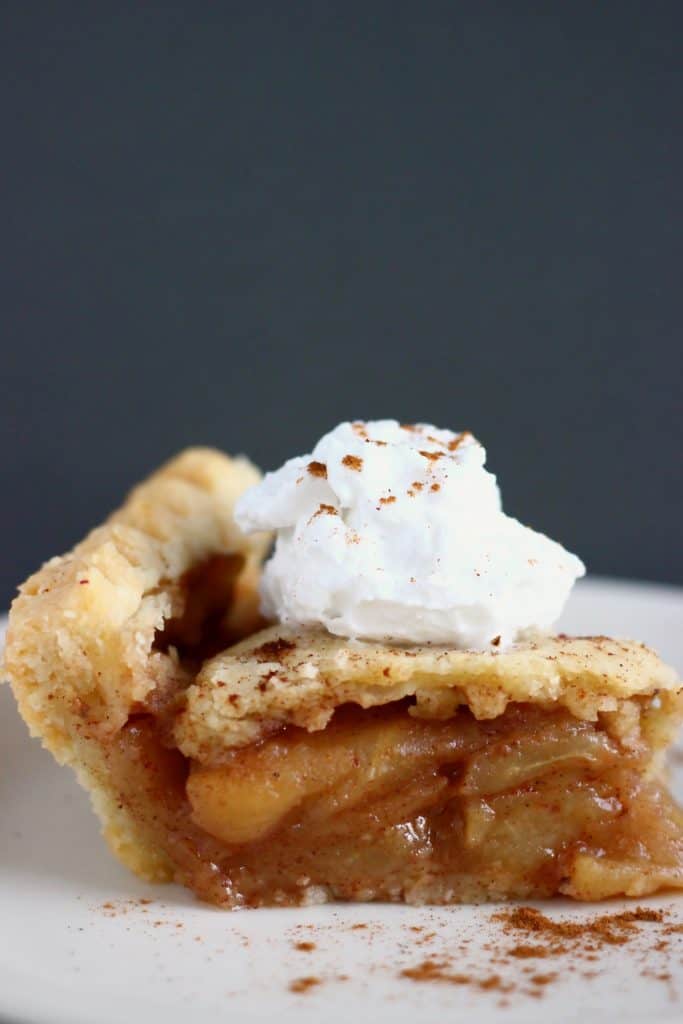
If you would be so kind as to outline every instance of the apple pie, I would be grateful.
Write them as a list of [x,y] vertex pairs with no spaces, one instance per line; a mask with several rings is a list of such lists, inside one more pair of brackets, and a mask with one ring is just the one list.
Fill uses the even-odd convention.
[[60,762],[69,764],[90,794],[111,850],[146,880],[181,882],[205,900],[224,907],[304,904],[334,899],[448,903],[564,895],[585,901],[683,887],[683,815],[666,790],[664,754],[683,715],[683,692],[676,675],[643,645],[601,637],[538,636],[497,652],[348,640],[316,627],[294,628],[265,622],[259,614],[258,579],[269,536],[245,537],[234,524],[233,503],[259,476],[251,463],[202,448],[184,452],[133,491],[121,509],[66,556],[53,559],[23,585],[11,611],[4,668],[26,723]]

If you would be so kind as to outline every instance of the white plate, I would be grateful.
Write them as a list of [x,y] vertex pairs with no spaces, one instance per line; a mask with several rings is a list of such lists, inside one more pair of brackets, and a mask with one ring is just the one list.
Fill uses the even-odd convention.
[[[425,908],[332,905],[301,909],[222,912],[201,904],[179,888],[143,884],[118,865],[106,851],[84,795],[67,770],[59,769],[49,755],[28,739],[7,687],[0,687],[0,1016],[17,1022],[110,1024],[144,1020],[150,1024],[202,1024],[209,1021],[345,1021],[352,1015],[382,1023],[468,1019],[473,1024],[495,1021],[680,1021],[683,992],[683,934],[671,938],[669,952],[642,954],[629,947],[611,947],[597,962],[567,970],[537,998],[524,994],[529,987],[524,961],[494,965],[488,943],[500,944],[500,933],[490,919],[495,907]],[[683,669],[683,589],[590,580],[577,587],[562,625],[570,632],[637,636],[656,647],[666,659]],[[464,941],[463,968],[482,978],[495,973],[517,988],[506,996],[469,985],[425,984],[400,977],[400,971],[446,948],[455,953]],[[683,922],[683,899],[672,896],[644,901],[650,906],[665,908],[673,921]],[[553,915],[590,916],[595,910],[566,903],[542,908]],[[302,995],[289,990],[293,979],[314,975],[321,981]],[[296,950],[297,941],[314,942],[313,951]],[[540,968],[558,970],[558,962],[541,961]],[[654,973],[672,975],[668,981],[651,977]],[[598,974],[587,979],[586,965]]]

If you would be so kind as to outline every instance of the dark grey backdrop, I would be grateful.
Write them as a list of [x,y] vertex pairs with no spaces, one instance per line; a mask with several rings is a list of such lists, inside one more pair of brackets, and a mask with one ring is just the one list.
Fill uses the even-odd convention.
[[183,445],[200,442],[248,452],[267,468],[302,450],[341,418],[390,416],[472,429],[486,442],[510,511],[563,541],[599,572],[675,581],[681,579],[680,510],[681,251],[683,158],[681,58],[682,9],[680,3],[332,3],[38,4],[24,1],[2,6],[2,306],[2,544],[0,604],[8,603],[15,583],[44,558],[67,547],[112,506],[132,482]]

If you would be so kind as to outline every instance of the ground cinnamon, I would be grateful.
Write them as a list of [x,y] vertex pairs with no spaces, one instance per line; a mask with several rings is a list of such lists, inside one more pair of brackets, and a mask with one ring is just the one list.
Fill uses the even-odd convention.
[[304,976],[293,980],[290,982],[289,987],[290,991],[297,993],[303,993],[307,992],[312,988],[319,985],[321,983],[321,979],[315,976]]
[[511,948],[508,953],[518,958],[566,953],[570,947],[575,949],[577,945],[583,944],[588,952],[593,952],[602,945],[623,946],[632,939],[637,931],[637,925],[645,923],[664,924],[665,918],[662,911],[639,907],[632,911],[602,915],[583,921],[565,921],[552,919],[532,907],[517,907],[503,910],[493,916],[501,924],[506,934],[523,932],[526,936],[535,937],[544,936],[552,941],[542,946],[523,944]]
[[253,656],[259,661],[281,661],[283,656],[295,649],[296,644],[283,638],[278,638],[276,640],[265,642],[258,647],[253,652]]
[[[564,972],[580,969],[583,979],[595,978],[600,972],[577,967],[577,962],[596,962],[611,948],[633,944],[637,954],[663,954],[669,951],[672,936],[683,932],[683,925],[667,923],[667,913],[662,910],[639,907],[626,911],[596,915],[582,920],[559,920],[547,916],[535,908],[522,906],[507,908],[492,914],[488,921],[497,928],[494,940],[484,945],[490,964],[506,969],[504,974],[481,972],[466,960],[462,943],[453,951],[447,948],[399,971],[399,977],[421,983],[432,982],[474,987],[483,991],[493,989],[505,994],[517,991],[522,995],[540,998],[547,987],[561,979]],[[563,970],[540,972],[519,962],[557,958]],[[653,980],[671,981],[670,971],[650,963],[642,966],[641,974]],[[438,934],[433,932],[416,940],[419,945],[424,945],[426,939],[438,938]],[[418,932],[418,926],[409,926],[409,931]],[[509,945],[511,939],[520,940]]]

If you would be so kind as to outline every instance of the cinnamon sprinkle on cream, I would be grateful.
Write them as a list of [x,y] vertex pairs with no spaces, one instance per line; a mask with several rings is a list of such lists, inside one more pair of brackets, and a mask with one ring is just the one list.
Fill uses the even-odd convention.
[[361,471],[363,464],[363,459],[357,456],[351,454],[347,454],[341,460],[343,465],[352,470],[357,471]]
[[466,440],[473,436],[470,431],[465,430],[454,439],[448,443],[448,447],[449,451],[453,452]]
[[307,469],[309,474],[315,477],[327,479],[327,466],[323,463],[315,460],[308,463]]
[[338,510],[333,506],[325,503],[321,503],[316,511],[311,518],[313,519],[321,515],[329,515],[334,516],[338,515]]

